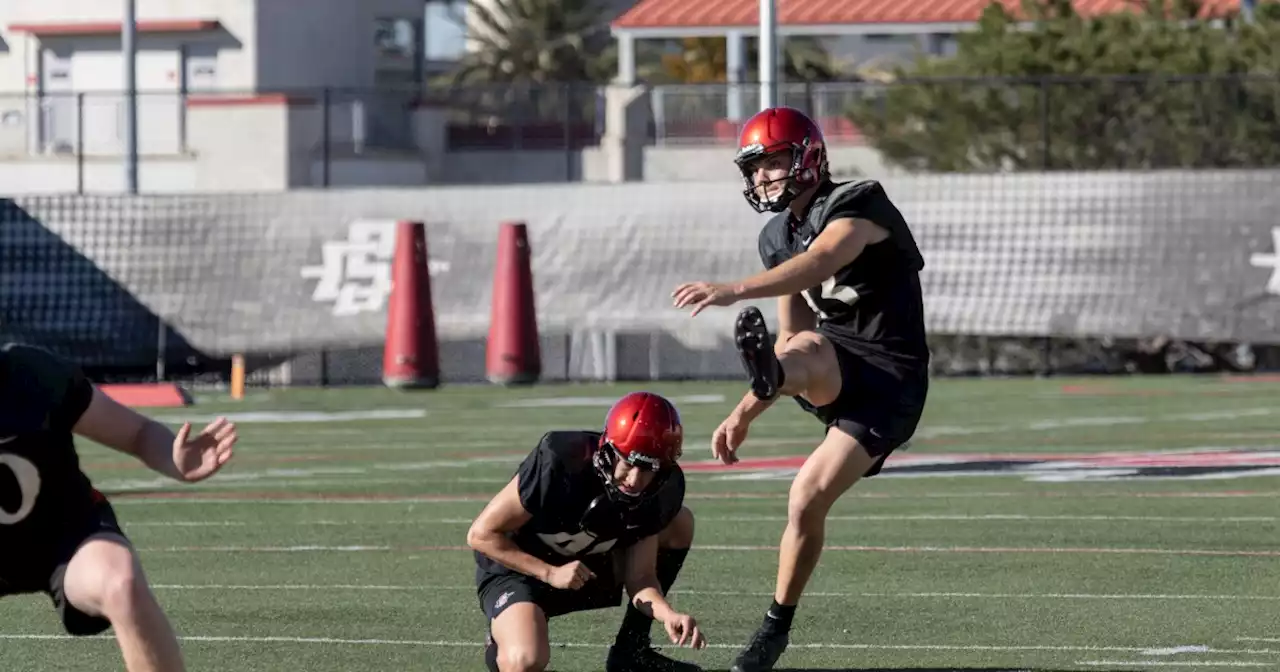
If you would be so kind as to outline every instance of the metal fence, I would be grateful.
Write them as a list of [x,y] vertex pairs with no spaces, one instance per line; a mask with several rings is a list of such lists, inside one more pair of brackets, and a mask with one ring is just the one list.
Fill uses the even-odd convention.
[[[821,123],[830,143],[872,146],[890,164],[921,172],[1248,167],[1280,165],[1280,76],[1139,76],[1009,79],[978,78],[876,82],[785,83],[779,86],[778,102],[806,110]],[[582,84],[528,85],[414,89],[311,89],[266,94],[222,91],[214,93],[140,92],[138,97],[139,151],[143,163],[193,156],[198,141],[217,143],[198,107],[207,98],[288,96],[287,135],[268,142],[315,166],[309,186],[331,187],[343,181],[330,178],[342,160],[354,158],[415,158],[439,152],[469,152],[479,161],[503,162],[502,151],[564,151],[566,166],[575,164],[578,151],[599,145],[607,127],[604,87]],[[118,92],[0,94],[0,159],[10,193],[23,193],[22,180],[9,179],[19,172],[57,183],[57,191],[85,192],[86,171],[123,158],[127,99]],[[650,123],[638,129],[649,144],[661,146],[720,145],[736,142],[741,123],[758,107],[758,84],[716,84],[651,86],[640,104]],[[268,147],[250,142],[256,126],[223,117],[217,132],[251,147]],[[565,169],[563,179],[574,181],[575,171]]]
[[[1167,167],[1251,167],[1280,165],[1280,75],[1223,75],[1180,76],[1140,75],[1133,76],[1049,77],[1026,79],[963,78],[936,80],[780,84],[777,102],[804,110],[819,120],[830,142],[872,144],[894,162],[910,169],[929,171],[964,171],[978,169],[1141,169]],[[743,120],[758,106],[759,88],[753,84],[711,84],[654,87],[652,94],[654,142],[667,145],[735,142]]]
[[[433,151],[572,150],[597,145],[604,131],[603,93],[595,87],[550,85],[476,87],[430,90],[385,88],[375,89],[326,88],[268,92],[223,91],[197,93],[138,91],[138,157],[143,163],[192,157],[199,134],[210,132],[199,118],[200,105],[217,104],[226,111],[228,102],[247,105],[265,101],[287,103],[287,136],[279,138],[293,155],[309,156],[320,165],[318,186],[330,186],[330,173],[336,161],[345,158],[407,156]],[[126,115],[129,98],[121,91],[72,93],[0,93],[0,163],[59,168],[57,190],[84,193],[91,164],[123,160],[126,153]],[[239,126],[222,122],[218,131],[250,138],[256,131],[247,120]],[[442,131],[439,144],[423,147],[421,139],[423,131]],[[424,130],[419,121],[424,108],[438,113]],[[9,193],[22,193],[10,183]]]

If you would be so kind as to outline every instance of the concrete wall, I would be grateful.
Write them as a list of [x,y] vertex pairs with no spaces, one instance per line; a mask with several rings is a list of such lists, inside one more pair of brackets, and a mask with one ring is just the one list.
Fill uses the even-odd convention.
[[[428,184],[486,184],[639,181],[673,182],[738,179],[729,144],[654,146],[629,137],[584,149],[448,151],[444,145],[444,114],[425,108],[412,113],[409,145],[394,149],[370,147],[357,151],[353,148],[350,115],[335,109],[330,116],[328,186],[418,186]],[[194,98],[172,113],[182,115],[183,151],[169,154],[144,154],[140,160],[140,189],[145,192],[267,191],[326,186],[323,115],[314,99],[282,96]],[[25,152],[25,128],[0,126],[0,168],[0,175],[15,176],[2,182],[6,193],[74,192],[82,182],[86,192],[105,193],[124,188],[122,156],[95,156],[80,162],[73,156],[40,156]],[[837,175],[886,175],[894,172],[873,148],[855,144],[832,144],[831,165]],[[0,99],[0,117],[7,106]]]
[[420,21],[423,14],[423,0],[257,0],[257,85],[259,89],[276,91],[325,87],[370,87],[374,86],[377,61],[374,39],[374,25],[377,18],[400,18]]

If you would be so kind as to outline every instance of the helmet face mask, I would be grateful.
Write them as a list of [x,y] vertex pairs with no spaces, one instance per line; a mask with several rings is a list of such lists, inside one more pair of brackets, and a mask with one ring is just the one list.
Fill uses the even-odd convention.
[[[639,453],[633,453],[629,456],[625,456],[611,443],[606,441],[599,448],[593,457],[593,465],[604,483],[606,497],[613,502],[628,507],[633,507],[641,504],[661,489],[662,483],[670,472],[669,468],[663,468],[656,459]],[[625,463],[634,468],[653,473],[653,477],[643,489],[634,492],[625,490],[619,485],[617,475],[618,463]]]
[[[744,196],[757,212],[772,212],[776,213],[784,211],[804,189],[798,188],[800,180],[800,152],[786,147],[768,151],[757,144],[740,153],[736,161],[745,182]],[[767,173],[776,173],[785,169],[786,173],[780,176],[772,176]],[[774,194],[769,193],[776,184],[779,187]]]

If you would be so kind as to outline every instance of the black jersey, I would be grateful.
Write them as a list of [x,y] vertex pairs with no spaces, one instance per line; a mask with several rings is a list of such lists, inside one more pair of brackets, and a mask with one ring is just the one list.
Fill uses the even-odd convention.
[[[81,471],[72,436],[72,428],[89,405],[93,392],[91,384],[77,368],[40,348],[10,344],[0,347],[0,550],[0,571],[12,569],[16,563],[30,564],[47,560],[39,555],[55,550],[49,540],[59,538],[64,528],[85,518],[97,502],[97,495],[86,475]],[[22,553],[9,553],[8,549],[23,549]]]
[[[672,465],[673,471],[656,493],[639,506],[629,509],[618,508],[616,516],[593,515],[589,529],[584,528],[583,519],[591,502],[605,493],[604,484],[592,465],[592,456],[600,440],[600,433],[583,431],[554,431],[543,436],[538,446],[524,459],[517,472],[520,500],[532,518],[511,536],[520,549],[552,565],[560,566],[576,560],[583,562],[599,576],[612,576],[613,552],[625,549],[667,527],[683,507],[685,479],[678,465]],[[513,573],[510,569],[476,551],[477,581],[491,575]],[[601,526],[601,520],[613,523]]]
[[858,218],[873,222],[890,232],[886,240],[866,247],[858,257],[821,284],[802,293],[819,319],[819,326],[841,346],[851,350],[878,366],[916,368],[927,365],[928,355],[919,272],[925,263],[906,221],[888,197],[880,183],[870,180],[837,184],[829,181],[820,187],[801,222],[786,211],[772,218],[759,234],[759,253],[766,268],[773,268],[806,250],[831,221],[843,218]]

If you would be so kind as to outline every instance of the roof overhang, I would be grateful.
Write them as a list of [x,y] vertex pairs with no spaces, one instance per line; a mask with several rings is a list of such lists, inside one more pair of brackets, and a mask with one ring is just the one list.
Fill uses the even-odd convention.
[[[977,26],[972,22],[937,22],[933,23],[865,23],[843,24],[780,24],[776,26],[776,34],[780,36],[835,36],[858,35],[905,35],[950,34],[972,30]],[[613,26],[612,31],[615,36],[625,35],[640,39],[660,39],[698,37],[721,37],[729,34],[756,35],[759,31],[758,23],[737,25],[653,26]]]
[[[7,30],[17,33],[26,33],[44,37],[90,36],[120,34],[122,30],[122,23],[118,21],[81,21],[75,22],[23,23],[10,24]],[[219,20],[197,19],[199,20],[157,20],[137,21],[136,28],[139,33],[195,33],[217,31],[223,26]]]

